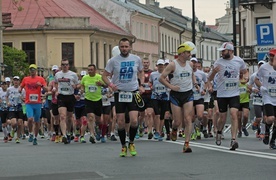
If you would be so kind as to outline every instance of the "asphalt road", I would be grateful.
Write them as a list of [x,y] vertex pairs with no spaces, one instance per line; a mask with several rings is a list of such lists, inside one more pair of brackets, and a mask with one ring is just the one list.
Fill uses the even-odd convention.
[[[120,149],[120,143],[107,140],[106,144],[98,142],[94,144],[89,143],[83,144],[73,142],[67,145],[51,142],[45,139],[38,139],[38,146],[34,146],[26,140],[21,140],[21,144],[17,144],[13,141],[5,143],[1,140],[0,145],[0,180],[10,180],[14,179],[21,180],[45,180],[54,180],[59,179],[64,180],[110,179],[159,179],[202,179],[206,180],[225,179],[233,180],[240,179],[244,180],[265,179],[275,179],[276,155],[276,150],[271,150],[259,140],[255,138],[254,132],[250,131],[250,136],[238,139],[240,147],[237,151],[229,151],[230,139],[230,134],[226,134],[221,146],[216,146],[213,138],[204,139],[190,142],[193,152],[188,154],[182,153],[183,142],[184,138],[179,138],[176,142],[166,141],[159,142],[154,140],[147,140],[146,136],[135,141],[137,152],[137,157],[128,156],[123,158],[119,157]],[[3,134],[1,133],[0,138],[3,139]]]

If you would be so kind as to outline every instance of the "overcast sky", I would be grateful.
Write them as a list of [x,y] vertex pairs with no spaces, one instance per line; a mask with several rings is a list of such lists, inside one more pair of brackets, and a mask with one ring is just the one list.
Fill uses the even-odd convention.
[[[225,15],[226,11],[225,12],[227,0],[194,0],[195,2],[195,11],[196,15],[199,19],[201,21],[205,20],[207,25],[214,25],[215,23],[215,19],[221,17]],[[160,7],[168,6],[172,6],[177,8],[182,9],[182,14],[191,18],[192,18],[192,0],[158,0],[156,1],[160,3]],[[145,2],[145,0],[140,0],[141,4]]]

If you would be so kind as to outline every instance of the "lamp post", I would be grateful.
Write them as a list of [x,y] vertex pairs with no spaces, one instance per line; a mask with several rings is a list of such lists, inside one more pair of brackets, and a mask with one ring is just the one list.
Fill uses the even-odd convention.
[[236,0],[232,0],[233,5],[232,8],[233,22],[233,39],[234,51],[235,56],[236,54],[236,45],[237,47],[236,38]]
[[196,40],[195,35],[196,37],[195,24],[195,0],[192,0],[192,40],[194,44],[196,44]]

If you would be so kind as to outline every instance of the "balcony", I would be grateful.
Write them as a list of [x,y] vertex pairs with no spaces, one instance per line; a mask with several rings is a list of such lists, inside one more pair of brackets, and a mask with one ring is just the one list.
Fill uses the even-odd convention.
[[272,6],[273,0],[239,0],[239,5],[243,6],[243,8],[248,9],[252,11],[254,11],[254,6],[258,4],[259,4],[266,7],[268,9],[272,10]]
[[255,46],[240,46],[239,48],[238,46],[240,56],[242,59],[250,65],[258,64],[257,63],[257,55],[255,51]]

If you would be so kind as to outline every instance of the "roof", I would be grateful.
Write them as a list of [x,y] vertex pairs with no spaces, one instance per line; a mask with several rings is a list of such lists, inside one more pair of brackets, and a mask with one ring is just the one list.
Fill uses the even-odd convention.
[[2,12],[12,13],[12,19],[13,27],[5,29],[8,30],[15,30],[37,29],[45,24],[45,18],[48,17],[90,17],[90,22],[91,28],[98,29],[102,31],[116,33],[114,34],[131,35],[107,19],[95,10],[84,3],[80,0],[66,0],[66,4],[63,0],[39,0],[37,1],[33,0],[29,0],[19,1],[18,6],[22,6],[24,10],[19,11],[13,1],[8,1],[4,0],[6,1],[2,1]]

